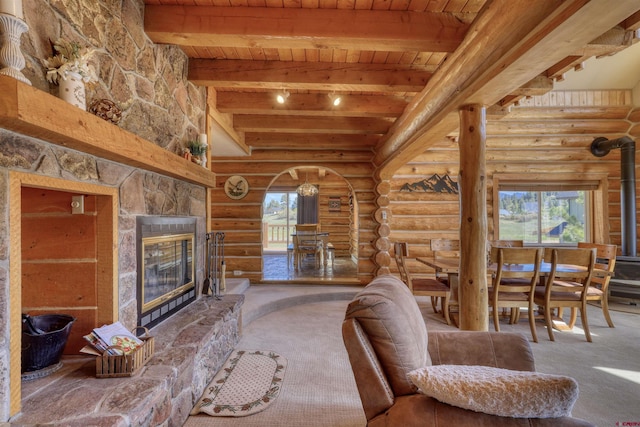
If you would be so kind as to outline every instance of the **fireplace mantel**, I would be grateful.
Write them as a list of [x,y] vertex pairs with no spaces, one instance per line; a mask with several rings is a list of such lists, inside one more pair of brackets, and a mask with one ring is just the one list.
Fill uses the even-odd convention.
[[120,163],[172,177],[209,188],[215,187],[215,174],[209,170],[187,160],[100,118],[76,107],[54,96],[7,76],[0,75],[0,127],[25,135]]

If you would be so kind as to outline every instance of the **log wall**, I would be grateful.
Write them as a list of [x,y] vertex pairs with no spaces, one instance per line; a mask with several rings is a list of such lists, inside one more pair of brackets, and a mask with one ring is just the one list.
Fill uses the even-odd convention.
[[[628,134],[635,139],[640,115],[640,107],[633,105],[631,91],[623,90],[604,91],[557,91],[523,100],[507,114],[498,117],[488,112],[486,157],[487,191],[488,239],[494,239],[493,220],[493,175],[503,173],[520,174],[571,173],[608,175],[609,241],[621,247],[620,189],[620,150],[612,150],[606,157],[598,158],[592,155],[589,148],[594,138],[602,136],[612,139]],[[432,238],[459,238],[459,195],[448,194],[399,191],[404,184],[416,182],[436,174],[448,175],[458,183],[459,159],[458,134],[453,134],[399,169],[391,180],[390,207],[392,211],[390,241],[408,241],[412,257],[433,256],[428,246]],[[420,271],[429,271],[424,265],[413,263],[413,269]],[[636,180],[640,173],[638,152],[636,152]],[[398,271],[392,266],[392,272]]]
[[[350,233],[352,252],[357,249],[358,277],[361,283],[367,283],[374,275],[385,272],[388,259],[387,245],[382,244],[380,232],[390,229],[389,242],[403,240],[410,244],[412,257],[431,256],[429,245],[431,238],[459,238],[459,195],[452,194],[399,191],[404,184],[416,182],[436,174],[449,176],[458,182],[459,161],[458,134],[453,133],[397,170],[392,179],[383,183],[391,188],[388,194],[378,194],[379,183],[370,161],[373,153],[353,147],[339,151],[327,143],[326,149],[317,144],[307,149],[294,150],[277,144],[254,147],[251,155],[244,157],[213,157],[211,167],[217,176],[216,187],[210,193],[211,230],[226,232],[225,252],[229,274],[236,270],[256,284],[262,279],[261,216],[265,192],[274,186],[289,169],[309,166],[325,168],[328,172],[326,182],[318,181],[319,186],[329,191],[320,195],[321,208],[326,205],[329,195],[340,194],[342,205],[346,196],[337,183],[346,182],[354,191],[354,215],[349,226],[358,233]],[[509,111],[489,110],[487,114],[486,168],[487,180],[487,238],[493,240],[493,174],[538,174],[553,173],[608,174],[609,239],[613,244],[621,245],[620,194],[620,150],[614,150],[604,158],[593,157],[588,148],[595,137],[617,138],[628,134],[635,138],[640,120],[640,107],[633,105],[631,90],[610,91],[557,91],[523,100]],[[250,191],[244,199],[237,201],[229,199],[223,192],[224,183],[230,175],[243,175],[250,183]],[[343,217],[335,217],[327,211],[321,212],[323,227],[337,237],[346,227]],[[389,211],[387,223],[383,224],[375,215],[383,210]],[[343,256],[347,243],[340,239],[340,251]],[[394,264],[390,263],[391,273],[397,272]],[[424,269],[423,265],[414,265],[414,269]],[[636,176],[640,175],[636,158]],[[298,176],[299,183],[304,181],[304,176]],[[380,205],[380,200],[385,200],[385,206]]]
[[[353,221],[353,215],[350,201],[353,193],[347,181],[343,178],[333,173],[324,171],[320,177],[316,169],[308,174],[297,171],[296,180],[288,173],[284,173],[278,176],[270,186],[268,191],[294,192],[299,185],[306,180],[319,188],[318,200],[318,222],[323,232],[329,232],[330,240],[335,249],[335,255],[343,257],[349,256],[357,251],[357,232],[350,228]],[[330,210],[329,205],[330,200],[337,200],[340,204],[339,210]]]
[[[293,182],[287,171],[292,168],[319,167],[327,171],[325,177],[310,174],[308,181],[320,187],[319,200],[320,206],[319,217],[322,229],[330,233],[330,240],[336,248],[336,255],[344,256],[350,253],[357,259],[357,278],[361,284],[368,283],[378,270],[372,259],[375,253],[373,243],[376,238],[376,223],[372,216],[375,209],[375,185],[370,151],[326,149],[290,151],[274,147],[253,149],[251,156],[243,157],[211,157],[211,168],[216,174],[216,186],[210,192],[211,210],[210,231],[225,231],[225,261],[228,274],[232,276],[239,271],[239,277],[249,278],[253,284],[262,281],[262,206],[267,190],[280,190],[290,182],[292,191],[306,179],[304,173],[298,172],[298,180]],[[231,175],[240,175],[247,179],[250,189],[247,195],[241,200],[233,200],[227,197],[224,191],[224,183]],[[340,197],[341,213],[328,212],[328,198],[332,196]],[[353,213],[350,208],[349,189],[353,197]]]

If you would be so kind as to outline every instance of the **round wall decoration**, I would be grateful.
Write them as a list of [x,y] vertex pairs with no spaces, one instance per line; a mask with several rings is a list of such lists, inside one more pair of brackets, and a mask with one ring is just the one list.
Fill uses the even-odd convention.
[[235,175],[228,178],[224,185],[224,189],[227,196],[232,199],[241,199],[246,196],[249,190],[249,186],[247,180],[241,176]]

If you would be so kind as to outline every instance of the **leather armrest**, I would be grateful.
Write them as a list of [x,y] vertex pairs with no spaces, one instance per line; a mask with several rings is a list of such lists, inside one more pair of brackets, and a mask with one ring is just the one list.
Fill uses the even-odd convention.
[[393,405],[395,397],[390,387],[383,369],[369,340],[356,319],[345,319],[342,325],[343,340],[348,353],[349,359],[362,403],[366,418],[371,419],[376,415],[385,411]]
[[433,365],[442,364],[477,365],[524,371],[535,371],[534,357],[529,342],[523,334],[497,332],[453,331],[455,332],[435,331],[429,333],[429,341],[428,348]]

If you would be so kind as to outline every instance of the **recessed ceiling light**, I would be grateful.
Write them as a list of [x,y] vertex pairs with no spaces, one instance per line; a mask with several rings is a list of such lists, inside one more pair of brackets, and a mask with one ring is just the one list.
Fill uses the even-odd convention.
[[279,104],[284,104],[289,96],[290,94],[288,91],[284,90],[277,94],[276,99]]
[[332,106],[336,107],[336,106],[340,105],[342,98],[334,92],[328,94],[329,99],[330,98]]

